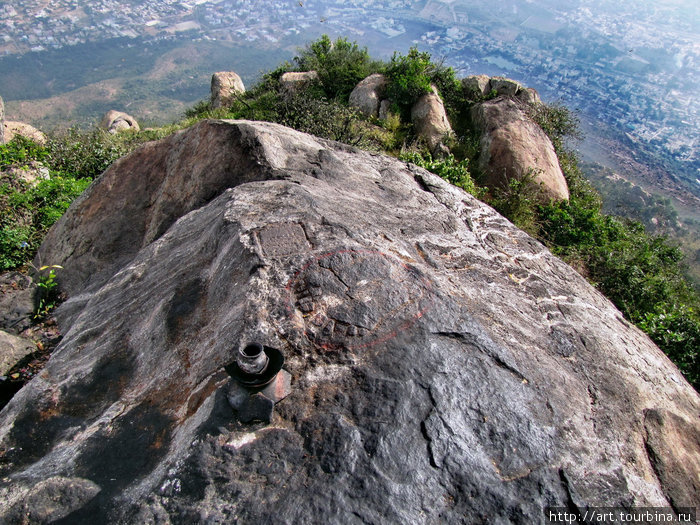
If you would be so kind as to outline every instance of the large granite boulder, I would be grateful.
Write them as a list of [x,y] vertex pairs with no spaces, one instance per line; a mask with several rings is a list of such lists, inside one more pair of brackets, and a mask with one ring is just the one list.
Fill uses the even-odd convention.
[[45,144],[47,139],[45,134],[36,128],[26,123],[14,121],[6,121],[4,123],[4,137],[6,142],[9,142],[17,135],[30,139],[38,144]]
[[490,90],[494,90],[498,96],[503,95],[513,97],[519,92],[524,89],[520,83],[511,79],[499,76],[490,78]]
[[130,115],[126,114],[126,113],[114,110],[109,110],[104,116],[101,122],[100,127],[112,134],[119,133],[125,131],[139,131],[140,127],[136,119]]
[[296,94],[307,88],[313,84],[320,81],[318,73],[315,71],[309,71],[305,72],[287,72],[281,75],[279,80],[280,84],[281,92],[285,95],[291,96]]
[[[6,522],[115,523],[542,523],[547,505],[573,510],[587,506],[689,506],[697,503],[700,398],[663,353],[582,277],[486,205],[422,169],[385,156],[360,151],[272,124],[240,121],[205,121],[159,142],[147,144],[111,166],[52,229],[40,251],[41,258],[64,267],[60,277],[71,298],[57,311],[64,337],[44,370],[15,396],[0,414],[0,513]],[[284,353],[292,393],[275,405],[271,421],[243,424],[227,400],[233,379],[224,371],[241,346],[253,340]]]
[[0,144],[4,144],[5,142],[4,131],[4,103],[2,97],[0,97]]
[[379,117],[380,108],[388,82],[384,75],[377,73],[371,75],[359,82],[350,94],[349,99],[349,105],[357,109],[367,116]]
[[442,153],[445,149],[444,144],[445,138],[453,132],[442,100],[435,86],[432,86],[431,92],[420,97],[415,103],[411,109],[411,120],[414,126],[416,135],[427,144],[431,152],[435,155]]
[[210,98],[211,108],[217,108],[230,106],[237,97],[245,92],[245,87],[239,75],[231,71],[226,72],[217,72],[212,75],[210,90],[211,92]]
[[512,179],[521,180],[527,176],[538,186],[543,199],[565,200],[569,198],[568,187],[552,143],[539,126],[529,118],[524,103],[505,96],[475,104],[471,110],[471,117],[475,127],[480,135],[480,154],[476,165],[484,175],[484,183],[491,189],[506,188]]

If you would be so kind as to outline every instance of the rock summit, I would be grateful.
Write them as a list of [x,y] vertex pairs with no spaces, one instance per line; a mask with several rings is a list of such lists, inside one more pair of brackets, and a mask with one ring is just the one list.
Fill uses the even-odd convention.
[[[547,506],[576,510],[588,506],[664,506],[680,509],[699,502],[700,397],[659,349],[577,273],[489,207],[425,170],[389,157],[360,151],[272,124],[241,121],[202,121],[193,127],[139,149],[112,165],[70,208],[49,233],[39,252],[43,262],[63,265],[61,286],[70,295],[57,314],[64,337],[45,369],[12,399],[0,414],[0,520],[9,523],[305,523],[542,523]],[[235,380],[225,371],[241,348],[251,342],[279,350],[291,380],[289,395],[275,405],[269,421],[246,422],[227,400]]]

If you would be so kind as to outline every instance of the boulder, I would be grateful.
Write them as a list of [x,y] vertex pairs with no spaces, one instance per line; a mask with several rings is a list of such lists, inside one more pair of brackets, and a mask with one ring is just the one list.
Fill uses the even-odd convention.
[[211,84],[211,108],[228,107],[237,97],[245,92],[245,87],[239,75],[231,71],[229,72],[217,72],[212,75]]
[[475,100],[485,97],[489,94],[491,89],[490,82],[491,78],[486,75],[474,75],[462,79],[462,84],[464,92],[472,99]]
[[4,133],[5,141],[8,142],[12,140],[16,135],[19,135],[32,140],[38,144],[45,144],[47,139],[45,134],[34,127],[26,123],[13,121],[4,121]]
[[526,104],[533,105],[537,105],[542,103],[539,95],[537,91],[533,88],[524,88],[517,92],[516,98],[522,102]]
[[4,144],[5,142],[4,129],[4,103],[2,97],[0,97],[0,144]]
[[434,155],[440,153],[445,149],[443,143],[446,136],[452,133],[452,129],[450,124],[441,98],[435,86],[432,86],[432,92],[420,97],[411,109],[411,119],[417,136],[424,141]]
[[493,189],[507,187],[511,179],[519,180],[528,175],[538,186],[543,199],[565,200],[569,198],[568,186],[560,167],[553,145],[541,128],[528,117],[524,105],[508,97],[501,97],[475,104],[471,110],[471,117],[475,127],[480,135],[480,154],[476,165],[484,175],[484,184]]
[[374,117],[378,117],[380,112],[380,107],[388,81],[384,75],[376,73],[369,76],[358,83],[349,96],[349,105],[357,109],[367,116]]
[[311,84],[319,81],[319,77],[317,71],[309,71],[307,72],[287,72],[280,76],[280,84],[282,92],[287,95],[291,95],[295,94],[309,86]]
[[106,113],[101,122],[100,126],[110,133],[115,134],[123,131],[127,131],[131,130],[135,131],[139,131],[140,127],[135,118],[125,113],[114,110],[111,110]]
[[0,330],[0,376],[4,376],[20,361],[37,350],[35,343],[30,340]]
[[[699,500],[697,462],[677,459],[697,457],[700,397],[659,349],[577,273],[488,206],[423,169],[389,157],[361,151],[269,123],[238,121],[203,121],[176,135],[145,145],[111,166],[74,204],[50,232],[39,253],[63,267],[71,297],[56,311],[64,337],[43,371],[16,394],[0,414],[0,519],[9,522],[51,495],[52,509],[36,511],[67,523],[542,523],[546,506],[574,509],[590,506],[692,506]],[[250,341],[282,352],[291,381],[289,395],[275,404],[269,420],[244,423],[226,398],[241,385],[225,372],[239,350]]]
[[42,180],[48,180],[50,177],[50,169],[40,162],[36,161],[30,161],[27,165],[21,166],[14,166],[7,169],[6,172],[9,176],[22,181],[31,186],[35,186]]
[[501,77],[492,77],[490,80],[490,89],[496,92],[498,96],[503,95],[513,97],[521,90],[524,89],[522,85],[516,81],[507,78]]

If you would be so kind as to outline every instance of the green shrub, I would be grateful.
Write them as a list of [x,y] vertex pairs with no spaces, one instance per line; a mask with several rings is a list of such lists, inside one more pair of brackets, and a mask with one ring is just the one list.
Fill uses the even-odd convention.
[[57,305],[59,300],[58,287],[58,283],[56,280],[56,270],[64,268],[59,265],[41,266],[36,269],[38,276],[36,283],[38,292],[34,318],[39,319],[46,318]]
[[492,190],[488,203],[500,213],[513,222],[516,226],[536,237],[538,220],[537,207],[541,200],[540,191],[534,180],[533,172],[528,172],[520,179],[512,179],[508,182],[508,186]]
[[208,118],[208,114],[211,110],[211,103],[209,99],[198,101],[193,107],[186,109],[184,114],[186,119],[198,119]]
[[338,99],[346,102],[349,95],[358,82],[373,73],[381,71],[383,67],[381,62],[372,60],[366,48],[360,48],[356,42],[350,42],[345,38],[338,38],[334,43],[329,36],[324,34],[317,40],[308,45],[294,60],[298,70],[305,71],[316,70],[326,95],[330,99]]
[[77,179],[54,176],[50,179],[41,181],[34,187],[24,183],[11,184],[5,181],[0,186],[0,208],[2,215],[0,222],[0,271],[21,267],[32,259],[48,230],[63,214],[75,198],[81,194],[91,181],[87,179]]
[[530,106],[529,111],[530,116],[548,136],[557,150],[562,149],[565,138],[582,139],[579,127],[579,119],[574,113],[562,104],[556,103],[554,104],[538,104]]
[[280,117],[279,112],[279,107],[282,101],[279,95],[277,86],[262,85],[255,88],[235,100],[228,110],[228,114],[224,118],[242,119],[275,122],[279,122]]
[[143,141],[138,133],[129,131],[116,134],[112,134],[99,129],[88,131],[82,131],[76,128],[72,128],[67,131],[49,136],[46,146],[47,155],[46,162],[50,169],[69,177],[94,179],[106,170],[110,164],[126,154]]
[[400,159],[420,166],[437,175],[454,185],[463,189],[478,198],[482,196],[484,191],[475,184],[469,172],[467,160],[457,161],[454,156],[450,155],[444,158],[437,159],[433,159],[429,153],[422,154],[415,151],[403,152],[399,157]]
[[32,161],[42,161],[46,159],[49,154],[45,148],[31,140],[20,135],[15,135],[9,143],[0,146],[0,170],[13,166],[18,166],[25,165]]
[[52,160],[52,151],[48,148],[37,144],[26,138],[17,136],[7,145],[0,145],[0,271],[21,267],[29,262],[33,257],[48,229],[65,211],[71,203],[91,182],[90,178],[78,179],[68,176],[64,177],[50,170],[51,178],[47,180],[41,180],[33,185],[18,179],[10,173],[9,168],[21,168],[33,162],[39,162],[50,165]]
[[389,82],[388,95],[391,100],[400,106],[412,106],[417,99],[431,91],[432,71],[431,55],[426,52],[419,52],[417,48],[412,47],[406,56],[396,52],[393,55],[386,72]]
[[363,145],[364,136],[358,132],[357,122],[361,119],[355,111],[340,103],[323,99],[316,99],[309,97],[304,93],[300,93],[294,96],[282,98],[279,102],[277,112],[278,116],[277,122],[309,134],[338,141],[357,146]]
[[675,306],[668,309],[658,308],[653,312],[648,312],[638,322],[639,327],[669,356],[696,390],[700,390],[700,358],[698,354],[700,350],[700,322],[696,311],[686,306]]
[[14,225],[15,226],[2,224],[0,227],[0,271],[4,271],[20,267],[32,259],[34,251],[31,247],[30,242],[32,235],[31,227]]
[[460,89],[453,69],[445,66],[441,63],[435,63],[431,61],[431,55],[426,52],[419,52],[416,47],[412,47],[406,56],[395,52],[389,64],[386,68],[386,74],[388,81],[387,96],[398,108],[406,120],[410,119],[410,109],[421,96],[431,92],[431,84],[436,86],[448,109],[457,104],[459,96]]

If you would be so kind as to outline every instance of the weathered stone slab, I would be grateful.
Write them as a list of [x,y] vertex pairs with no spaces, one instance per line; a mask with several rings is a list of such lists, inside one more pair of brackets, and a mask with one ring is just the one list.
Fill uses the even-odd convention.
[[266,226],[257,234],[264,254],[270,256],[297,254],[305,252],[309,250],[309,244],[307,240],[302,226],[297,223],[281,223]]

